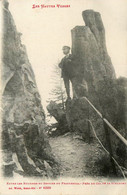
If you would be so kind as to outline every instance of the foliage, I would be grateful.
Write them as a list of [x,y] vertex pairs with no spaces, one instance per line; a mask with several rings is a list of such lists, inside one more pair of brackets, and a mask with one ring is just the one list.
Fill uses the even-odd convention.
[[51,79],[51,80],[53,87],[50,93],[51,98],[50,96],[49,101],[50,103],[51,99],[53,101],[59,105],[61,109],[62,108],[64,111],[65,106],[66,94],[64,89],[63,82],[61,78],[61,71],[59,67],[57,66],[59,65],[54,65],[52,74]]

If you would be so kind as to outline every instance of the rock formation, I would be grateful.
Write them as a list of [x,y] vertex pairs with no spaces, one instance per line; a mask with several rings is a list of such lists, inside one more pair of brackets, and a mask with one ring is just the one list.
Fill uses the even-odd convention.
[[[19,162],[23,170],[25,175],[34,175],[43,176],[45,169],[44,160],[47,161],[52,168],[56,167],[57,164],[52,153],[50,146],[44,132],[46,124],[45,121],[45,116],[43,108],[41,104],[41,99],[37,87],[34,74],[30,63],[27,54],[25,46],[21,42],[21,34],[17,30],[12,16],[8,8],[8,2],[3,0],[3,37],[2,76],[2,111],[3,109],[2,118],[2,144],[4,164],[3,168],[5,176],[12,176],[14,168],[16,164],[13,161],[13,153],[16,153]],[[39,169],[37,172],[37,166]]]
[[[127,107],[125,106],[126,102],[125,96],[127,89],[125,86],[126,78],[116,79],[115,72],[110,58],[108,54],[106,46],[105,31],[101,17],[100,13],[96,12],[92,10],[88,10],[81,12],[86,26],[77,26],[71,30],[72,36],[72,53],[75,58],[75,65],[77,73],[77,78],[76,76],[77,84],[77,89],[78,99],[67,102],[66,111],[66,115],[68,124],[71,128],[71,130],[80,133],[84,139],[88,140],[90,133],[90,129],[87,123],[88,119],[92,120],[94,124],[97,134],[103,143],[105,143],[105,133],[102,120],[98,117],[91,107],[84,100],[83,96],[86,96],[102,114],[106,118],[107,118],[112,125],[117,128],[124,137],[126,137],[126,111]],[[114,154],[118,145],[121,145],[122,151],[123,147],[118,138],[111,132],[113,150]],[[86,82],[88,86],[88,93],[84,84]],[[120,108],[123,108],[122,118],[121,113]],[[82,92],[84,89],[84,95]],[[125,152],[125,146],[124,149]]]
[[[107,51],[104,25],[103,24],[100,13],[96,12],[92,10],[85,10],[82,14],[84,21],[86,25],[82,26],[77,26],[71,30],[72,36],[72,53],[75,60],[72,71],[75,71],[75,90],[78,97],[75,101],[75,99],[66,102],[66,109],[62,116],[66,116],[68,126],[70,130],[79,134],[86,140],[89,140],[90,134],[90,129],[88,123],[88,119],[93,120],[94,124],[101,139],[105,139],[105,134],[102,121],[91,108],[88,104],[83,97],[86,96],[103,115],[106,118],[117,128],[121,129],[125,128],[126,124],[125,120],[126,114],[126,109],[123,109],[123,113],[121,118],[121,108],[125,107],[126,102],[125,98],[126,90],[125,84],[127,79],[123,78],[117,80],[115,75],[115,71],[110,58]],[[58,109],[50,109],[50,113],[55,117],[56,111]],[[118,100],[122,98],[122,101]]]
[[[102,111],[102,106],[104,102],[101,102],[102,98],[100,94],[99,94],[102,90],[102,86],[103,84],[103,89],[106,93],[105,87],[109,86],[109,80],[113,81],[115,78],[115,72],[110,58],[107,52],[106,46],[105,35],[105,31],[100,14],[97,12],[92,11],[94,10],[85,10],[87,11],[83,11],[82,15],[86,26],[76,26],[76,27],[72,29],[71,34],[72,32],[72,53],[75,59],[75,66],[77,70],[77,92],[79,99],[84,96],[87,96],[94,104],[98,108]],[[86,113],[83,111],[81,115],[82,117],[79,116],[79,114],[77,118],[75,113],[80,113],[82,108],[81,107],[79,102],[83,100],[77,100],[77,104],[73,103],[75,102],[73,99],[72,103],[74,107],[73,107],[67,104],[67,113],[71,114],[67,114],[68,121],[71,121],[72,126],[74,126],[74,123],[78,125],[78,124],[80,120],[80,127],[81,125],[80,131],[84,132],[88,125],[84,125],[84,120],[87,120],[91,114],[90,112],[88,115],[88,108],[87,103],[84,102],[83,104],[87,109]],[[84,84],[86,81],[88,88],[88,92],[83,93],[81,92],[87,90]],[[111,101],[114,105],[116,101],[112,102],[113,98],[114,97],[111,97]],[[75,122],[71,119],[76,118]],[[105,109],[106,116],[108,115],[106,110]],[[83,116],[83,124],[81,121]],[[71,111],[76,109],[76,112]],[[72,117],[72,115],[75,115],[75,117]],[[116,107],[116,106],[114,108],[118,109]],[[109,96],[109,91],[108,94]],[[110,94],[111,96],[111,91]],[[109,102],[109,97],[108,100]]]
[[[52,101],[48,104],[47,109],[51,116],[53,116],[56,120],[57,122],[55,126],[56,127],[56,131],[52,132],[52,131],[51,129],[51,134],[52,136],[56,136],[61,135],[69,131],[68,125],[67,122],[66,115],[65,111],[61,108],[60,108],[58,104],[57,104],[53,101]],[[54,129],[54,124],[53,127]]]
[[94,92],[92,91],[97,91],[98,87],[98,82],[103,81],[105,77],[112,79],[116,78],[115,77],[115,72],[109,56],[107,52],[106,46],[105,35],[105,31],[100,14],[97,12],[92,11],[94,10],[87,10],[82,13],[86,26],[77,26],[73,29],[72,30],[72,52],[75,57],[77,60],[77,65],[81,67],[80,70],[82,73],[88,85],[89,93]]

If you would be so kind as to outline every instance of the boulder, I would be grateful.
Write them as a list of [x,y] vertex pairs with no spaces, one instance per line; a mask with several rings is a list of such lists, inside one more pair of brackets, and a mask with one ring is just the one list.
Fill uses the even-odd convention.
[[[51,116],[53,116],[56,120],[57,122],[56,127],[56,131],[51,133],[51,135],[54,135],[52,136],[57,135],[55,136],[61,135],[69,131],[68,125],[67,123],[66,114],[65,110],[62,109],[59,105],[60,104],[58,104],[53,101],[52,101],[48,104],[47,109]],[[54,129],[54,126],[53,127]]]

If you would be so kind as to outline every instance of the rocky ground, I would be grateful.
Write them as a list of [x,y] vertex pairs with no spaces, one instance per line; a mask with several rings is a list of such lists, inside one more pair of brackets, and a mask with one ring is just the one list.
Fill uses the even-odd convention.
[[[55,137],[51,137],[49,138],[49,142],[50,144],[55,157],[60,166],[60,176],[57,177],[60,178],[86,178],[101,179],[105,178],[109,179],[114,178],[121,178],[121,174],[117,168],[117,176],[113,175],[112,168],[110,162],[110,158],[98,143],[96,139],[92,139],[91,143],[84,142],[80,136],[69,132],[61,136]],[[14,177],[18,176],[23,177],[25,176],[16,156],[17,155],[13,155],[13,158],[17,165],[18,165],[16,171],[14,171]],[[54,178],[52,170],[48,163],[44,161],[46,169],[47,175],[47,177],[43,176],[43,179],[52,178]],[[35,166],[32,160],[29,157],[29,162]]]
[[[62,177],[71,177],[73,178],[93,176],[95,175],[91,175],[91,167],[93,170],[93,167],[89,166],[91,163],[90,161],[95,159],[95,155],[97,159],[98,154],[99,156],[98,148],[96,143],[92,143],[90,144],[86,143],[78,136],[69,133],[65,134],[65,135],[53,138],[50,138],[50,144],[55,155],[61,165],[61,169],[60,174]],[[97,171],[96,169],[95,173]]]

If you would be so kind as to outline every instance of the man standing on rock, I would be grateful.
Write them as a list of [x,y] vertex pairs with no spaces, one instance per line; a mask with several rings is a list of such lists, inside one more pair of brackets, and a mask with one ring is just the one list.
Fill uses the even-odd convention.
[[75,91],[76,85],[75,79],[76,73],[74,65],[74,60],[72,54],[70,54],[70,47],[68,46],[63,46],[63,48],[62,49],[65,56],[65,58],[64,56],[59,64],[60,69],[61,67],[62,72],[61,77],[63,78],[65,87],[66,88],[67,98],[67,99],[71,99],[70,94],[70,82],[71,80],[73,93],[73,98],[77,98],[77,95]]

